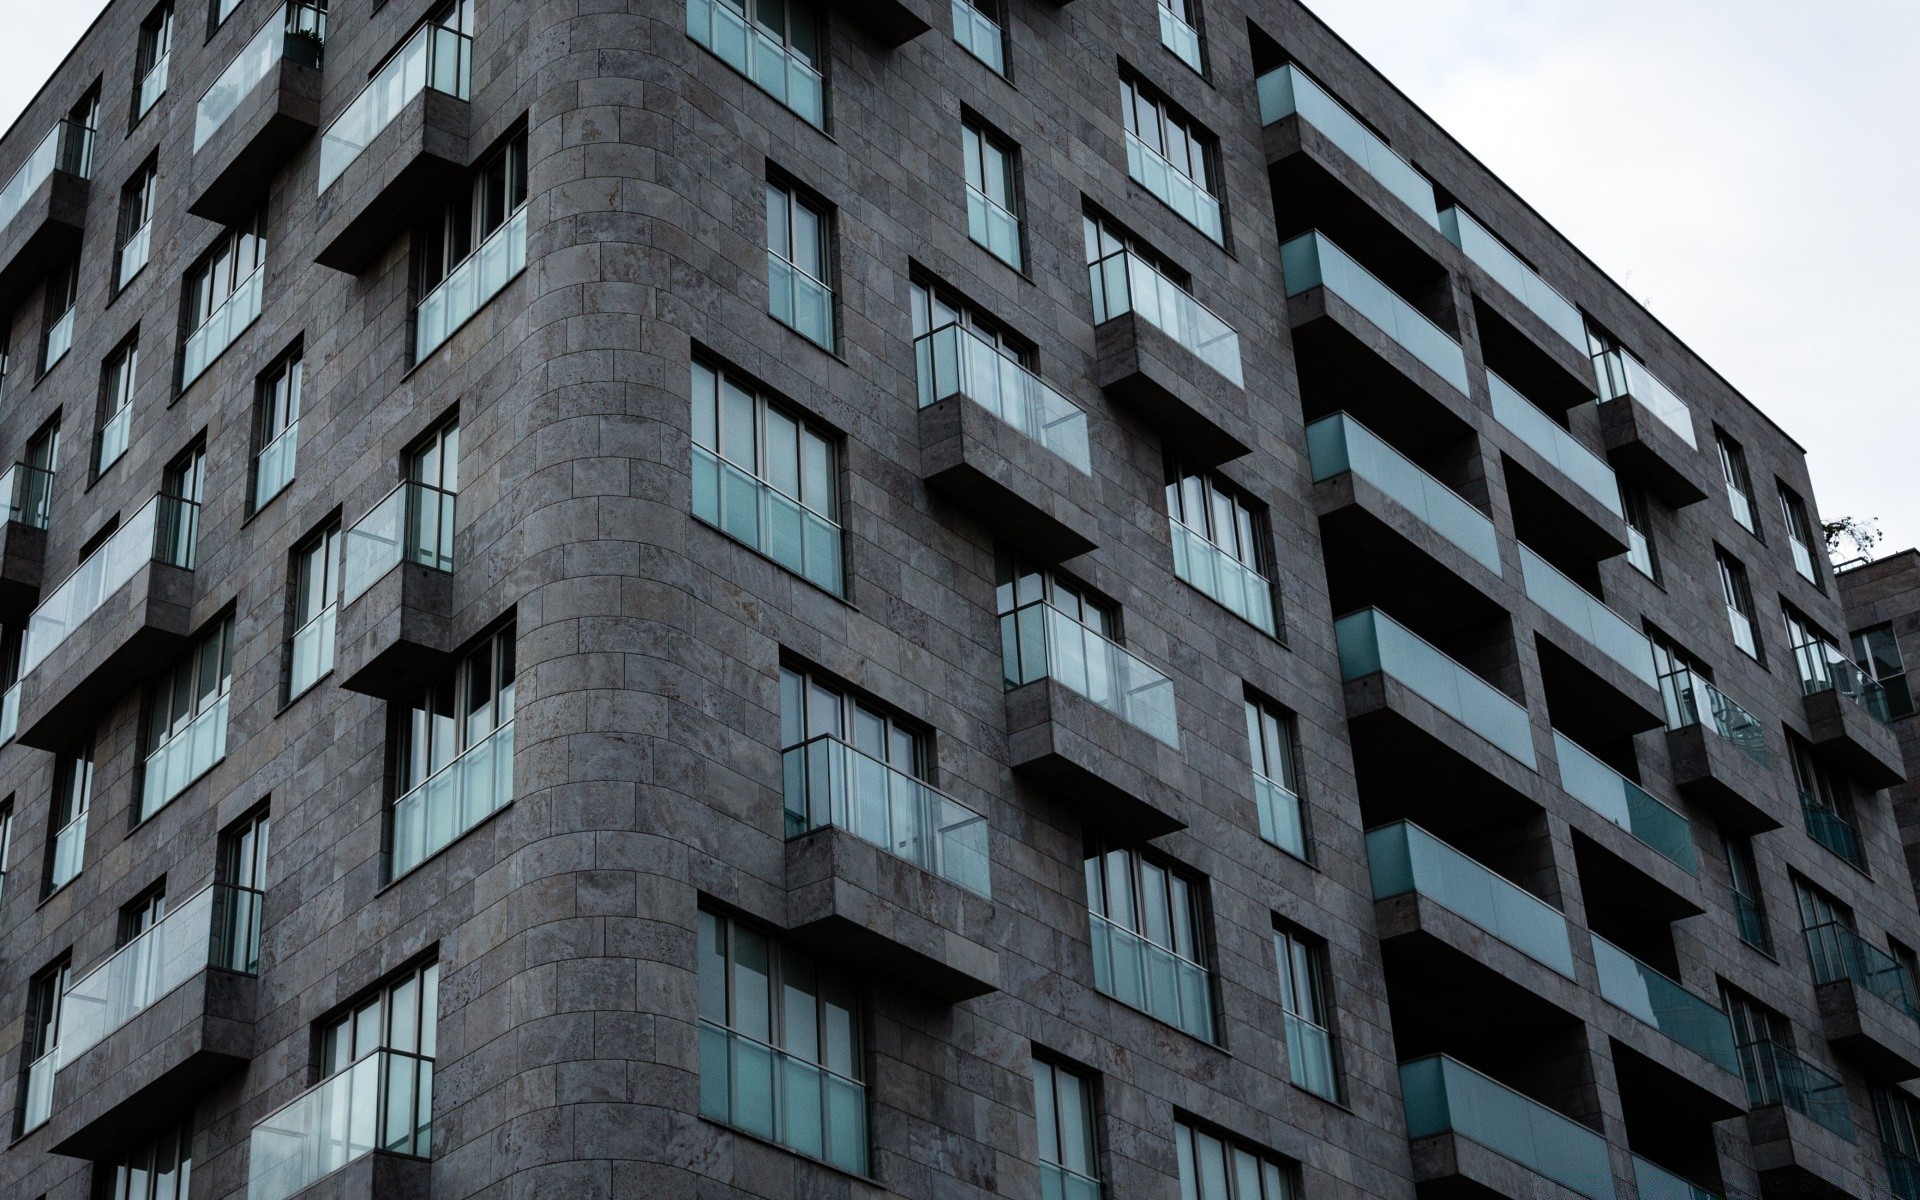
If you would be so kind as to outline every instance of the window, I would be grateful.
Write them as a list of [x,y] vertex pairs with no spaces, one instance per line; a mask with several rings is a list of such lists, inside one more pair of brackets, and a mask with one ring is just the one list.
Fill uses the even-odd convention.
[[470,185],[423,224],[418,235],[413,284],[415,298],[413,362],[422,362],[524,270],[526,261],[527,137],[522,131],[475,171]]
[[1094,1122],[1094,1097],[1089,1077],[1041,1058],[1034,1058],[1035,1095],[1042,1196],[1052,1200],[1099,1200],[1101,1194]]
[[1110,221],[1090,211],[1083,215],[1084,246],[1088,269],[1095,326],[1131,313],[1164,333],[1238,388],[1244,384],[1238,337],[1234,330],[1190,296],[1186,276]]
[[1722,843],[1729,870],[1730,888],[1738,933],[1744,942],[1770,956],[1774,953],[1769,926],[1759,884],[1759,876],[1750,839],[1728,835]]
[[8,874],[11,870],[12,846],[14,827],[14,807],[10,797],[5,804],[0,806],[0,897],[4,896],[5,886]]
[[1844,775],[1816,758],[1810,745],[1790,732],[1788,740],[1794,775],[1800,798],[1806,830],[1820,844],[1856,868],[1865,871],[1865,861],[1849,782]]
[[1122,78],[1121,89],[1130,176],[1216,243],[1224,244],[1224,237],[1214,139],[1166,102],[1131,78]]
[[80,263],[77,257],[63,263],[48,274],[46,286],[46,300],[41,375],[48,373],[70,350],[73,342],[80,278]]
[[1278,635],[1264,512],[1237,490],[1211,474],[1171,464],[1166,492],[1176,575],[1268,635]]
[[1737,521],[1756,536],[1760,535],[1757,508],[1744,450],[1738,442],[1716,427],[1716,444],[1726,486],[1730,508]]
[[1755,622],[1755,609],[1744,565],[1722,551],[1716,549],[1716,558],[1725,606],[1734,642],[1744,652],[1757,660],[1763,659]]
[[1200,909],[1199,887],[1187,877],[1129,848],[1090,853],[1085,862],[1096,989],[1208,1042],[1215,1039],[1213,992]]
[[1782,1065],[1798,1065],[1791,1053],[1791,1027],[1784,1017],[1731,988],[1726,988],[1724,996],[1743,1076],[1748,1088],[1750,1108],[1782,1103]]
[[1295,1194],[1292,1171],[1280,1162],[1183,1121],[1177,1121],[1175,1133],[1183,1200],[1292,1200]]
[[511,625],[489,636],[398,710],[395,745],[396,795],[391,814],[390,878],[399,878],[512,801],[515,633]]
[[1325,945],[1286,929],[1275,929],[1274,937],[1290,1075],[1294,1084],[1336,1103],[1340,1097],[1337,1056],[1331,1028],[1331,1006],[1328,998]]
[[1005,42],[1000,6],[995,0],[953,0],[951,7],[955,41],[997,74],[1006,75]]
[[12,333],[11,324],[0,325],[0,397],[5,397],[11,364],[11,345]]
[[173,29],[173,9],[170,2],[156,9],[140,27],[136,52],[136,85],[133,106],[133,120],[138,123],[167,89]]
[[70,963],[63,959],[33,977],[29,984],[25,1044],[27,1063],[26,1074],[23,1080],[19,1130],[21,1134],[37,1128],[48,1120],[51,1114],[54,1077],[58,1067],[58,1034],[62,1004],[70,977]]
[[1889,720],[1912,716],[1916,709],[1911,689],[1906,679],[1903,657],[1891,624],[1883,624],[1856,632],[1850,636],[1855,662],[1883,688]]
[[266,251],[266,213],[265,209],[228,230],[189,272],[186,279],[182,327],[184,343],[181,355],[181,391],[185,390],[261,314],[263,267]]
[[1251,697],[1245,702],[1252,759],[1255,792],[1261,836],[1296,857],[1310,859],[1310,834],[1299,782],[1297,728],[1293,715]]
[[1825,590],[1814,549],[1815,541],[1808,510],[1800,496],[1783,483],[1778,488],[1783,523],[1791,550],[1796,572],[1821,591]]
[[860,1040],[861,1014],[852,977],[738,921],[701,910],[698,920],[701,1115],[854,1173],[865,1174],[868,1166],[866,1097]]
[[145,763],[138,821],[147,820],[225,757],[232,674],[233,617],[227,616],[200,637],[187,654],[153,683],[149,705]]
[[430,963],[409,971],[322,1025],[320,1032],[322,1077],[330,1078],[352,1072],[351,1089],[369,1096],[382,1091],[381,1108],[386,1117],[379,1141],[383,1151],[426,1158],[431,1142],[433,1060],[437,1051],[438,963]]
[[336,521],[294,550],[291,578],[293,589],[293,629],[289,650],[288,703],[304,693],[333,669],[339,588],[336,572],[339,559],[340,527]]
[[59,755],[56,759],[52,812],[49,827],[54,831],[48,842],[44,895],[51,895],[74,880],[82,871],[94,773],[93,748],[91,738],[79,752]]
[[129,443],[132,405],[138,370],[138,338],[130,339],[113,352],[103,366],[98,425],[95,437],[92,470],[96,479],[123,455]]
[[1920,1195],[1920,1105],[1905,1092],[1877,1086],[1873,1091],[1873,1103],[1887,1171],[1892,1187],[1892,1195],[1900,1200],[1911,1200]]
[[692,504],[694,517],[717,528],[832,593],[844,594],[842,533],[838,520],[839,491],[837,438],[765,396],[734,375],[696,360],[692,367]]
[[1628,562],[1656,584],[1660,582],[1659,562],[1655,547],[1649,501],[1644,489],[1639,483],[1621,480],[1619,485],[1629,537]]
[[228,966],[248,974],[257,974],[264,893],[267,885],[266,869],[270,823],[267,811],[260,808],[222,834],[215,881],[229,889],[230,902],[220,917],[222,924],[216,934],[229,949]]
[[1831,638],[1791,607],[1783,606],[1783,618],[1803,692],[1808,695],[1838,687],[1847,695],[1859,697],[1865,702],[1859,672]]
[[8,517],[36,528],[47,528],[50,518],[50,508],[59,448],[59,417],[57,413],[28,440],[22,459],[22,482],[14,494],[3,499],[11,506]]
[[124,288],[142,271],[149,261],[152,225],[157,189],[157,164],[151,160],[140,168],[122,190],[116,232],[116,248],[114,285],[116,290]]
[[689,36],[812,125],[824,129],[824,23],[820,8],[808,0],[688,0]]
[[833,310],[834,297],[830,280],[830,225],[826,210],[785,185],[769,181],[766,186],[770,312],[775,318],[831,352],[835,345]]
[[1018,271],[1023,265],[1021,222],[1018,213],[1016,153],[1012,145],[970,118],[963,125],[963,143],[967,196],[969,238]]
[[163,476],[161,494],[168,499],[161,507],[159,518],[164,527],[158,535],[167,543],[165,554],[158,557],[191,570],[196,562],[198,516],[205,486],[205,446],[197,444],[168,466]]
[[106,1177],[96,1186],[96,1200],[188,1200],[190,1193],[191,1155],[191,1117],[166,1129],[151,1140],[109,1162],[102,1162],[95,1170]]
[[289,485],[294,476],[304,372],[302,355],[298,351],[277,364],[257,383],[255,413],[253,485],[251,495],[252,509],[257,511]]
[[1203,44],[1198,28],[1197,0],[1159,0],[1160,33],[1162,45],[1197,73],[1204,74]]
[[209,34],[223,24],[228,17],[239,7],[241,0],[210,0],[210,11]]

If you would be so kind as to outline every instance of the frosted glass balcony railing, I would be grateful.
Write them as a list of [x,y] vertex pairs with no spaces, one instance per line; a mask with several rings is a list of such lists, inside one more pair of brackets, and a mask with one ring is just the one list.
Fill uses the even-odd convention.
[[54,472],[17,462],[0,475],[0,502],[7,505],[5,519],[42,530],[48,527],[51,495],[55,477]]
[[[701,1115],[860,1175],[867,1174],[867,1090],[864,1083],[822,1063],[791,1054],[756,1039],[703,1020],[699,1023]],[[282,1200],[253,1197],[249,1200]]]
[[220,762],[226,755],[230,695],[221,695],[216,701],[201,712],[186,727],[150,751],[145,761],[138,819],[145,821]]
[[1553,616],[1651,688],[1659,685],[1651,643],[1643,633],[1524,544],[1518,545],[1526,594]]
[[422,483],[409,481],[399,485],[345,533],[342,604],[350,603],[404,560],[445,572],[453,572],[456,494]]
[[1383,672],[1484,738],[1502,751],[1531,768],[1536,766],[1530,721],[1525,707],[1377,609],[1369,608],[1345,615],[1336,621],[1336,634],[1343,681],[1350,681]]
[[1463,209],[1455,205],[1439,213],[1439,227],[1446,237],[1576,349],[1584,353],[1588,348],[1585,320],[1577,307],[1539,276],[1537,272]]
[[523,205],[502,225],[491,233],[476,251],[461,262],[421,300],[415,312],[415,363],[426,359],[526,268],[526,209]]
[[99,430],[95,455],[94,470],[96,476],[102,473],[125,453],[130,441],[132,407],[130,403],[123,405],[104,421]]
[[61,1003],[58,1041],[62,1066],[77,1061],[84,1053],[202,971],[211,968],[251,975],[258,970],[263,892],[216,883],[195,893],[85,976],[70,984]]
[[824,127],[824,88],[822,74],[758,25],[750,25],[736,8],[726,0],[687,0],[688,35],[797,115],[817,127]]
[[180,387],[183,391],[206,370],[261,313],[264,267],[256,267],[186,340],[183,350]]
[[18,731],[21,685],[17,682],[6,688],[0,696],[0,744],[10,741]]
[[1676,394],[1649,371],[1643,364],[1620,348],[1614,347],[1594,355],[1602,401],[1630,394],[1684,440],[1688,446],[1698,449],[1690,409]]
[[980,190],[969,185],[966,190],[969,236],[975,242],[985,248],[997,258],[1018,270],[1023,267],[1020,220],[1017,216]]
[[1770,760],[1762,725],[1749,712],[1727,697],[1714,685],[1688,667],[1682,666],[1660,678],[1660,682],[1669,730],[1676,730],[1700,723],[1732,743],[1758,765],[1768,767]]
[[1178,519],[1169,518],[1175,575],[1268,635],[1277,635],[1273,585],[1266,577]]
[[155,496],[52,590],[30,616],[22,650],[21,677],[30,673],[113,594],[149,562],[159,562],[191,570],[194,564],[199,504],[173,496]]
[[139,120],[145,116],[167,89],[170,72],[170,54],[158,59],[141,78],[135,108],[135,119]]
[[1008,690],[1049,677],[1168,745],[1179,748],[1179,732],[1172,680],[1112,641],[1042,600],[1000,615],[1004,681]]
[[1253,778],[1259,827],[1262,838],[1299,858],[1306,859],[1309,853],[1309,842],[1304,807],[1298,795],[1280,783],[1255,771]]
[[1032,372],[960,325],[948,325],[917,338],[915,344],[919,405],[924,408],[954,395],[963,396],[1054,453],[1083,474],[1091,474],[1087,414]]
[[997,74],[1005,74],[1003,33],[1001,27],[987,14],[966,0],[952,0],[951,9],[955,41]]
[[1691,874],[1697,874],[1697,860],[1690,820],[1557,731],[1553,734],[1561,784],[1568,793]]
[[1376,901],[1416,892],[1567,978],[1575,977],[1570,927],[1560,911],[1410,822],[1403,821],[1369,830],[1366,841],[1373,897]]
[[463,101],[469,98],[472,39],[446,27],[431,23],[420,27],[400,50],[381,67],[368,84],[321,136],[318,193],[324,193],[413,99],[429,88]]
[[48,885],[49,892],[58,890],[77,878],[84,866],[85,845],[88,820],[86,812],[81,812],[55,833]]
[[118,256],[117,284],[123,287],[141,271],[149,260],[152,229],[152,221],[150,220],[130,235],[120,249]]
[[1607,463],[1497,375],[1488,370],[1487,375],[1495,419],[1616,516],[1625,517],[1615,473]]
[[1605,1000],[1735,1075],[1740,1069],[1730,1022],[1723,1010],[1685,989],[1682,985],[1595,934],[1591,940],[1597,966],[1600,993]]
[[1312,125],[1429,224],[1437,226],[1439,222],[1432,184],[1339,102],[1291,63],[1261,75],[1256,81],[1262,125],[1274,123],[1297,113],[1306,124]]
[[775,318],[822,347],[831,350],[835,343],[833,312],[834,296],[830,286],[770,249],[767,254],[769,278],[769,311]]
[[1244,386],[1239,339],[1235,331],[1147,261],[1123,249],[1089,264],[1095,326],[1132,312],[1188,350],[1236,386]]
[[843,593],[843,531],[837,523],[771,483],[746,472],[700,445],[692,446],[692,510],[695,517],[718,528],[735,539],[762,552],[782,566],[837,595]]
[[55,1078],[60,1062],[60,1049],[56,1046],[32,1062],[28,1069],[22,1104],[22,1134],[38,1128],[50,1119]]
[[290,425],[258,452],[255,462],[253,508],[257,511],[293,481],[298,441],[298,422]]
[[1804,827],[1810,837],[1843,860],[1863,870],[1865,866],[1859,831],[1853,824],[1831,808],[1816,802],[1803,791],[1801,798]]
[[1906,973],[1892,955],[1866,941],[1857,931],[1838,922],[1828,922],[1805,930],[1805,936],[1814,983],[1820,984],[1847,979],[1912,1018],[1920,1021],[1920,1013]]
[[1633,1156],[1637,1200],[1723,1200],[1719,1195],[1641,1157]]
[[272,73],[275,66],[284,59],[315,69],[321,65],[321,48],[325,40],[327,12],[323,5],[295,0],[274,13],[203,95],[196,108],[193,150],[197,153],[228,120],[248,94]]
[[1296,1014],[1289,1012],[1283,1014],[1291,1082],[1328,1100],[1338,1101],[1338,1082],[1331,1033],[1325,1028],[1315,1024]]
[[288,693],[289,700],[304,693],[334,667],[338,607],[330,604],[319,614],[305,623],[292,638]]
[[1338,413],[1315,422],[1307,431],[1309,455],[1315,483],[1350,472],[1376,487],[1497,576],[1502,573],[1495,528],[1490,518],[1385,442],[1348,413]]
[[980,895],[991,897],[988,818],[945,796],[926,783],[825,734],[784,751],[782,756],[787,837],[793,838],[826,826],[835,826]]
[[62,118],[0,189],[0,232],[4,231],[37,189],[58,169],[85,179],[90,176],[93,131],[69,119]]
[[1450,1057],[1437,1055],[1400,1064],[1399,1071],[1409,1138],[1416,1139],[1449,1133],[1476,1143],[1591,1200],[1613,1200],[1616,1194],[1607,1144],[1603,1135],[1533,1100]]
[[405,794],[393,804],[390,876],[396,879],[409,872],[510,802],[513,797],[514,722],[510,720]]
[[376,1151],[426,1159],[430,1152],[434,1061],[411,1054],[383,1049],[370,1053],[255,1124],[249,1142],[247,1200],[286,1200],[323,1177]]
[[1751,1108],[1782,1104],[1802,1114],[1850,1143],[1855,1139],[1850,1104],[1844,1083],[1774,1041],[1760,1041],[1739,1046],[1737,1050]]
[[[1890,1147],[1885,1147],[1885,1163],[1894,1200],[1920,1200],[1920,1159]],[[1721,1200],[1716,1196],[1709,1196],[1706,1200]]]
[[1223,243],[1223,228],[1220,202],[1197,181],[1178,170],[1172,162],[1129,130],[1126,135],[1129,176],[1172,209],[1176,214],[1217,243]]
[[47,332],[44,357],[45,367],[48,371],[69,352],[72,346],[76,320],[77,307],[69,307],[50,325]]
[[1196,29],[1171,10],[1166,4],[1159,5],[1161,43],[1197,73],[1204,73],[1200,38]]
[[1339,297],[1462,394],[1469,390],[1465,356],[1457,341],[1317,230],[1294,237],[1282,246],[1282,269],[1289,297],[1322,287]]
[[1206,967],[1097,914],[1089,914],[1096,989],[1207,1042],[1215,1040],[1211,979]]

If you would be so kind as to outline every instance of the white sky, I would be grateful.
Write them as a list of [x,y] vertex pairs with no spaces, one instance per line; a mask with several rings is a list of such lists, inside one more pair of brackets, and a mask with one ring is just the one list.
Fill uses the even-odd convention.
[[[1308,0],[1330,24],[1807,448],[1823,516],[1877,517],[1887,536],[1882,551],[1920,543],[1920,506],[1909,471],[1920,475],[1920,418],[1912,360],[1920,357],[1920,241],[1914,199],[1920,184],[1920,5],[1911,0],[1357,0]],[[0,0],[0,128],[7,126],[102,7],[96,0]]]

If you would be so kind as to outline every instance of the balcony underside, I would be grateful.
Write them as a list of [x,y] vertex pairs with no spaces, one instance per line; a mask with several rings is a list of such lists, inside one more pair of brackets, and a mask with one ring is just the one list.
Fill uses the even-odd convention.
[[1369,828],[1398,820],[1413,820],[1449,842],[1485,826],[1514,820],[1540,812],[1544,785],[1539,775],[1389,675],[1377,673],[1345,683],[1344,694],[1364,824]]
[[1522,392],[1559,411],[1592,401],[1597,393],[1593,364],[1586,351],[1567,342],[1519,299],[1512,296],[1468,258],[1467,267],[1474,277],[1474,310],[1486,365]]
[[1063,801],[1079,810],[1089,825],[1123,838],[1146,839],[1177,831],[1187,826],[1188,799],[1197,792],[1198,781],[1179,752],[1051,679],[1041,679],[1005,694],[1012,768],[1051,787]]
[[26,676],[23,682],[18,741],[25,745],[54,751],[70,749],[104,706],[123,697],[187,649],[192,631],[191,611],[195,588],[194,572],[156,561],[143,566]]
[[1725,738],[1697,723],[1665,734],[1674,782],[1681,792],[1707,808],[1726,831],[1749,836],[1782,827],[1786,807],[1780,787],[1771,770],[1755,762]]
[[468,103],[428,87],[406,105],[318,199],[315,263],[356,275],[396,239],[408,232],[427,210],[468,175]]
[[46,531],[15,521],[0,523],[0,622],[21,627],[38,601],[42,584]]
[[1431,640],[1443,640],[1451,633],[1504,618],[1501,581],[1488,568],[1360,475],[1350,472],[1314,484],[1332,611],[1342,613],[1365,607],[1380,607]]
[[1752,1110],[1747,1116],[1748,1130],[1753,1149],[1753,1165],[1761,1180],[1764,1197],[1810,1197],[1822,1200],[1850,1200],[1871,1195],[1864,1176],[1855,1166],[1860,1152],[1855,1145],[1785,1105],[1772,1105]]
[[1101,534],[1091,506],[1093,480],[977,404],[961,396],[952,396],[920,411],[921,472],[929,488],[957,502],[970,515],[985,522],[997,535],[1044,562],[1057,563],[1095,549]]
[[52,267],[73,256],[79,250],[85,225],[90,186],[87,180],[57,169],[33,192],[8,224],[0,230],[0,314],[17,306]]
[[1447,1133],[1413,1140],[1410,1144],[1416,1193],[1423,1200],[1585,1200],[1580,1194],[1471,1140],[1452,1133]]
[[1343,410],[1396,445],[1441,447],[1474,432],[1474,409],[1467,397],[1327,287],[1317,287],[1287,299],[1287,314],[1297,358],[1304,416],[1308,423]]
[[1263,134],[1280,244],[1316,228],[1358,258],[1396,290],[1416,293],[1444,275],[1448,246],[1436,226],[1423,219],[1315,127],[1295,114],[1265,127]]
[[[1614,1037],[1610,1039],[1616,1081],[1624,1100],[1638,1115],[1666,1129],[1702,1128],[1714,1122],[1731,1119],[1746,1111],[1746,1089],[1742,1079],[1643,1025],[1637,1047]],[[1618,1014],[1620,1021],[1635,1021],[1630,1015]]]
[[335,667],[342,689],[388,699],[404,697],[451,663],[457,642],[453,617],[453,574],[412,562],[403,562],[380,578],[341,611],[337,630]]
[[1603,440],[1609,461],[1623,474],[1640,480],[1669,506],[1677,509],[1699,502],[1720,489],[1720,481],[1708,458],[1631,396],[1622,396],[1599,404]]
[[1664,705],[1657,689],[1542,610],[1535,638],[1549,708],[1565,731],[1598,744],[1663,726]]
[[834,5],[851,21],[886,47],[897,47],[945,23],[947,11],[928,0],[834,0]]
[[1890,727],[1878,721],[1863,707],[1832,688],[1803,697],[1803,709],[1809,726],[1810,740],[1821,754],[1837,762],[1866,789],[1877,790],[1904,782],[1907,776],[1898,738]]
[[1515,1055],[1517,1046],[1539,1046],[1578,1023],[1574,983],[1416,892],[1375,902],[1375,909],[1393,1023],[1394,1053],[1403,1060],[1444,1052],[1470,1062],[1503,1062]]
[[1518,539],[1539,551],[1550,560],[1598,561],[1626,553],[1629,547],[1626,522],[1513,436],[1501,447],[1503,470]]
[[1197,466],[1214,466],[1250,453],[1252,434],[1244,389],[1219,374],[1202,359],[1132,311],[1104,322],[1096,328],[1095,383],[1108,395],[1152,424],[1167,444]]
[[1856,1062],[1871,1078],[1884,1083],[1895,1083],[1920,1077],[1920,1023],[1880,997],[1858,986],[1849,978],[1818,985],[1815,990],[1825,1037],[1836,1052]]
[[188,213],[222,224],[232,224],[251,212],[265,195],[278,170],[313,133],[319,124],[322,75],[317,69],[284,58],[252,90],[193,158]]
[[1570,806],[1575,812],[1573,839],[1583,892],[1604,898],[1611,919],[1630,927],[1656,927],[1704,913],[1708,907],[1701,881],[1625,830],[1576,801]]

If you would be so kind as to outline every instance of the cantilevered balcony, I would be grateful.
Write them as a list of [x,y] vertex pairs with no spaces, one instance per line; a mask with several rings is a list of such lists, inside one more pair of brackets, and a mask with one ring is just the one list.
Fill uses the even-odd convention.
[[990,828],[986,817],[916,779],[834,737],[822,736],[783,752],[786,824],[788,932],[826,952],[867,963],[915,987],[956,1000],[985,994],[999,987],[998,955],[991,947]]
[[1874,791],[1906,780],[1906,773],[1898,739],[1890,727],[1890,715],[1884,688],[1829,643],[1816,640],[1793,648],[1803,693],[1803,705],[1811,741],[1823,756],[1833,759],[1865,787]]
[[1167,676],[1093,630],[1042,601],[1005,612],[1000,620],[1012,766],[1057,788],[1063,800],[1080,805],[1095,826],[1138,836],[1157,836],[1186,826],[1186,798],[1198,785],[1179,750],[1180,736],[1172,682]]
[[1650,641],[1636,627],[1524,544],[1518,546],[1525,592],[1552,620],[1541,625],[1541,664],[1550,703],[1570,705],[1580,712],[1583,726],[1604,734],[1629,734],[1660,726],[1664,714]]
[[61,1005],[59,1070],[53,1085],[52,1146],[57,1153],[93,1158],[136,1142],[176,1114],[181,1101],[251,1059],[263,893],[216,883],[182,901],[158,922],[69,986]]
[[262,1119],[250,1132],[247,1200],[287,1200],[337,1172],[339,1176],[333,1195],[378,1200],[414,1200],[427,1194],[427,1160],[432,1142],[433,1059],[385,1049],[374,1051]]
[[1690,875],[1698,874],[1697,855],[1689,818],[1616,771],[1556,730],[1553,736],[1561,787],[1569,794]]
[[950,324],[920,337],[915,343],[920,419],[922,477],[933,487],[985,520],[995,533],[1046,561],[1059,561],[1094,549],[1100,535],[1094,510],[1087,414],[1039,377],[962,326]]
[[119,697],[188,646],[199,507],[195,502],[162,495],[150,500],[48,594],[28,619],[20,669],[23,686],[18,737],[21,743],[47,749],[66,748],[78,727],[105,702]]
[[327,8],[313,0],[291,0],[273,14],[203,95],[196,106],[188,212],[224,225],[236,222],[256,207],[278,170],[319,125],[322,49],[326,36]]
[[1495,528],[1490,518],[1385,442],[1350,414],[1338,413],[1308,427],[1308,446],[1315,483],[1350,474],[1418,519],[1419,523],[1497,577],[1502,572]]
[[1573,979],[1575,970],[1570,928],[1563,913],[1410,822],[1400,822],[1372,829],[1367,835],[1367,850],[1374,900],[1378,903],[1405,896],[1422,897],[1561,976]]
[[1145,259],[1124,248],[1088,265],[1096,336],[1095,382],[1112,397],[1135,410],[1197,466],[1210,466],[1246,454],[1250,448],[1251,434],[1238,333]]
[[0,312],[12,309],[49,268],[78,251],[85,223],[94,131],[68,119],[62,119],[48,132],[4,185],[0,185]]
[[395,238],[409,229],[427,203],[467,174],[471,38],[431,22],[420,27],[322,134],[319,158],[317,263],[355,274]]
[[1450,1057],[1437,1055],[1401,1063],[1399,1073],[1416,1182],[1447,1189],[1435,1194],[1488,1195],[1518,1198],[1562,1195],[1561,1188],[1588,1200],[1615,1200],[1616,1192],[1607,1143],[1602,1134],[1512,1089]]
[[1846,1084],[1778,1043],[1762,1040],[1737,1047],[1751,1107],[1747,1120],[1756,1165],[1769,1194],[1824,1197],[1840,1200],[1861,1195],[1859,1174],[1854,1167],[1856,1132]]
[[1594,359],[1601,400],[1600,409],[1603,437],[1610,460],[1619,468],[1636,475],[1672,507],[1684,507],[1717,493],[1722,487],[1719,473],[1700,451],[1690,407],[1636,359],[1618,346],[1596,352]]
[[1507,483],[1519,536],[1537,546],[1578,560],[1601,560],[1628,550],[1629,534],[1614,469],[1544,411],[1491,370],[1486,375],[1495,420],[1518,439],[1519,445],[1503,444]]
[[0,521],[0,621],[18,624],[37,602],[42,585],[46,532],[49,522],[54,473],[18,462],[0,474],[0,503],[6,506]]
[[1757,833],[1782,826],[1786,809],[1760,721],[1698,673],[1683,665],[1660,679],[1674,781],[1679,788],[1711,809],[1721,824],[1736,832]]
[[346,531],[344,540],[343,599],[336,630],[336,669],[342,688],[390,699],[403,693],[448,663],[455,646],[453,620],[456,494],[422,483],[402,482]]
[[1318,135],[1419,219],[1438,228],[1439,220],[1432,184],[1384,141],[1294,64],[1287,64],[1261,75],[1256,81],[1262,125],[1271,127],[1292,118]]
[[[1465,210],[1456,205],[1439,213],[1440,229],[1478,271],[1470,270],[1483,349],[1490,363],[1500,363],[1518,382],[1570,405],[1592,398],[1595,388],[1585,320],[1579,309]],[[1483,271],[1491,286],[1472,278]]]
[[1883,1082],[1895,1082],[1920,1076],[1920,1017],[1911,983],[1901,965],[1886,951],[1866,941],[1856,930],[1838,922],[1829,922],[1805,930],[1804,936],[1825,1036],[1835,1050],[1859,1063],[1870,1075]]

